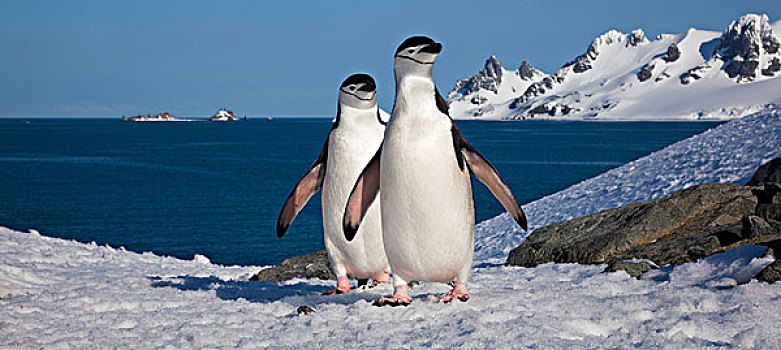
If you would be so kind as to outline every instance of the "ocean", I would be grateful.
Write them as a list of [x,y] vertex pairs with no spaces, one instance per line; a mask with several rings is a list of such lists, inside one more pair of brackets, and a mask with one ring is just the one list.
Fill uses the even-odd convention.
[[[279,118],[269,121],[262,119],[228,123],[188,122],[133,123],[106,119],[52,118],[48,119],[0,119],[0,225],[19,230],[36,229],[46,235],[125,248],[134,251],[189,258],[198,253],[219,264],[265,265],[278,263],[291,256],[305,254],[323,248],[319,194],[313,197],[281,240],[275,237],[275,222],[280,208],[293,186],[318,155],[331,125],[331,118]],[[535,200],[713,127],[720,122],[587,122],[533,121],[517,122],[457,121],[464,137],[494,164],[522,204]],[[477,223],[504,212],[502,207],[482,184],[474,182]]]

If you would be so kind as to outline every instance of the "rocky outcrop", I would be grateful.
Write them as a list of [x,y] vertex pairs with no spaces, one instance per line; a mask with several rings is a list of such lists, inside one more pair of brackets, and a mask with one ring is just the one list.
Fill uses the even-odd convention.
[[528,267],[547,262],[599,264],[613,260],[648,259],[659,265],[684,263],[711,254],[732,243],[719,239],[721,232],[737,224],[739,234],[740,220],[752,212],[757,203],[749,187],[727,184],[704,184],[677,192],[669,197],[646,202],[636,203],[620,208],[607,210],[581,218],[554,224],[537,229],[518,247],[510,252],[507,264]]
[[770,77],[774,76],[777,72],[781,71],[781,61],[778,57],[774,57],[769,62],[767,67],[762,69],[761,73],[765,76],[770,76]]
[[[757,244],[772,247],[781,243],[781,184],[767,181],[777,179],[781,159],[776,159],[760,167],[751,180],[760,186],[742,186],[734,184],[704,184],[676,192],[672,196],[646,202],[635,203],[625,207],[607,210],[584,217],[554,224],[537,229],[518,247],[510,251],[506,265],[531,267],[546,262],[595,264],[608,263],[606,271],[624,270],[636,277],[659,266],[670,265],[679,265],[730,249],[749,244]],[[781,262],[768,267],[762,278],[768,280],[781,276]],[[781,252],[781,246],[773,250]]]
[[295,278],[317,278],[325,280],[335,280],[336,278],[331,269],[326,250],[322,250],[311,254],[290,258],[283,261],[279,265],[261,270],[250,278],[251,281],[283,281]]
[[681,84],[686,85],[694,81],[701,79],[704,75],[707,70],[712,67],[707,64],[703,64],[695,67],[680,75],[680,80]]
[[[739,82],[752,81],[756,78],[761,56],[778,54],[779,48],[779,41],[774,35],[767,15],[747,14],[732,23],[722,35],[718,44],[714,50],[714,57],[725,62],[724,70],[727,75]],[[772,76],[771,71],[766,69],[767,75]]]
[[491,56],[486,61],[483,69],[474,76],[469,78],[464,78],[457,81],[455,89],[460,95],[465,96],[469,95],[480,90],[488,90],[495,93],[498,92],[498,87],[502,81],[503,68],[501,64],[495,56]]
[[747,183],[748,186],[757,186],[763,183],[771,182],[776,183],[781,183],[781,158],[775,158],[770,161],[760,166]]
[[539,71],[534,68],[530,63],[529,61],[525,60],[523,60],[521,65],[518,70],[520,78],[526,80],[532,79],[539,74]]
[[668,48],[666,54],[663,58],[667,63],[677,61],[680,57],[680,51],[678,48],[676,43],[672,43]]
[[646,81],[652,77],[653,70],[655,66],[653,62],[643,66],[640,71],[640,72],[637,73],[638,79],[642,82]]

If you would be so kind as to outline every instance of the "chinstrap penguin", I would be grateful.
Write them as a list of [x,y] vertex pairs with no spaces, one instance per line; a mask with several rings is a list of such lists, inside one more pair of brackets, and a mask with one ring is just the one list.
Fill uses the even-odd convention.
[[355,184],[348,200],[344,216],[344,232],[348,240],[355,236],[373,203],[381,202],[382,228],[385,250],[393,275],[394,293],[392,297],[375,300],[374,305],[407,305],[412,301],[408,293],[409,283],[415,281],[433,281],[453,284],[453,289],[440,301],[467,300],[466,284],[470,275],[474,252],[474,205],[470,173],[486,185],[520,226],[526,231],[527,227],[525,215],[508,187],[491,163],[466,141],[449,115],[447,104],[436,88],[432,75],[433,65],[443,46],[427,37],[415,36],[407,39],[397,48],[394,59],[394,70],[396,82],[396,96],[383,143],[366,166]]
[[359,286],[365,284],[370,277],[376,283],[389,283],[389,273],[387,259],[384,251],[381,231],[379,203],[368,208],[364,224],[352,242],[347,241],[342,231],[342,218],[348,195],[364,166],[381,144],[389,115],[377,107],[376,84],[371,76],[364,74],[353,74],[340,85],[337,114],[320,155],[295,186],[282,208],[277,221],[277,236],[281,238],[295,217],[315,192],[322,188],[322,208],[325,245],[333,272],[337,277],[337,288],[326,292],[326,294],[347,292],[351,290],[348,276],[358,278]]

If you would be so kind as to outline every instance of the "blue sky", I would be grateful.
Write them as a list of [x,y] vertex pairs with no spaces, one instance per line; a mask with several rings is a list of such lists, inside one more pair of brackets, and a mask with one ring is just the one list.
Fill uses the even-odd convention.
[[614,28],[626,32],[642,27],[650,38],[660,33],[681,33],[690,27],[721,31],[733,20],[746,12],[767,13],[773,22],[781,18],[781,1],[509,1],[487,2],[468,1],[318,2],[286,1],[0,1],[0,48],[0,116],[112,116],[169,111],[178,116],[204,116],[213,114],[219,107],[229,107],[240,115],[333,115],[339,83],[353,72],[367,72],[377,79],[381,106],[390,110],[393,100],[392,55],[398,43],[411,34],[428,34],[445,45],[434,72],[439,89],[446,95],[457,79],[476,73],[489,55],[495,54],[506,67],[516,68],[524,58],[549,74],[582,52],[598,34]]

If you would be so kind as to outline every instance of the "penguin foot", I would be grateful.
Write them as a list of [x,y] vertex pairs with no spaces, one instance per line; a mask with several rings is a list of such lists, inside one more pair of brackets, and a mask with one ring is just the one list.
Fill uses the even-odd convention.
[[383,297],[372,301],[372,305],[378,307],[389,306],[393,307],[400,306],[409,306],[412,301],[411,297],[407,296],[394,296],[389,298]]
[[370,277],[373,279],[372,287],[376,286],[380,284],[386,284],[390,283],[390,276],[388,271],[382,271],[384,272],[377,273]]
[[385,306],[407,306],[411,304],[412,300],[408,293],[409,292],[409,288],[407,284],[403,284],[394,287],[394,293],[390,298],[382,297],[373,301],[371,305],[380,307]]
[[444,303],[448,303],[456,299],[460,300],[461,302],[465,302],[469,300],[470,296],[469,294],[465,293],[456,293],[452,291],[450,291],[447,295],[441,298],[440,297],[440,301]]
[[466,302],[470,297],[466,290],[466,284],[463,283],[453,282],[453,290],[449,291],[447,295],[441,298],[440,301],[444,303],[448,303],[456,299],[460,300],[462,302]]
[[337,276],[337,285],[336,289],[329,290],[325,291],[322,295],[341,294],[349,292],[353,290],[349,282],[349,278],[346,276]]
[[342,294],[352,291],[352,289],[345,290],[339,289],[338,288],[336,289],[326,290],[326,291],[321,294],[323,295]]

